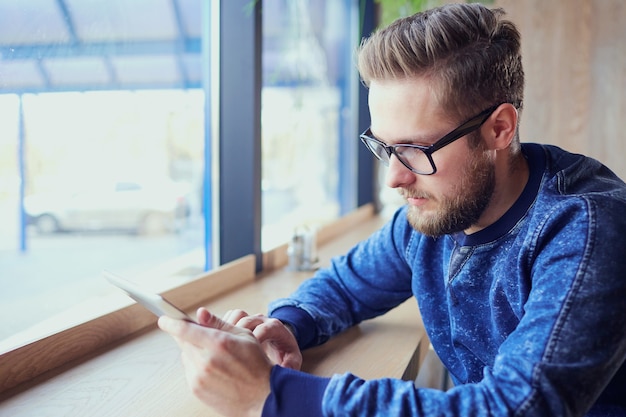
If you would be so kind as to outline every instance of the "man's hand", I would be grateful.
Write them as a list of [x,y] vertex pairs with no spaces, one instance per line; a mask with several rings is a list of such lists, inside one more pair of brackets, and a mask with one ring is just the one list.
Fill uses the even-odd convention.
[[302,355],[295,338],[292,332],[281,321],[261,315],[255,315],[251,316],[242,310],[230,310],[224,316],[224,321],[236,326],[249,329],[261,344],[266,354],[274,364],[293,369],[300,370],[302,363]]
[[207,309],[201,308],[197,310],[198,325],[180,320],[175,320],[164,316],[160,317],[158,323],[160,328],[174,337],[181,349],[187,380],[193,393],[202,401],[226,416],[260,416],[266,399],[270,392],[270,373],[273,365],[267,357],[261,344],[249,329],[234,326],[214,316]]

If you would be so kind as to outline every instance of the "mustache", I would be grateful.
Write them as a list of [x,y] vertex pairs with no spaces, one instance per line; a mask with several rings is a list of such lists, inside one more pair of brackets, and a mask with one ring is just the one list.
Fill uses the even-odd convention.
[[433,199],[433,196],[429,193],[421,191],[410,190],[404,189],[398,189],[399,194],[404,198],[406,199],[411,198],[416,198]]

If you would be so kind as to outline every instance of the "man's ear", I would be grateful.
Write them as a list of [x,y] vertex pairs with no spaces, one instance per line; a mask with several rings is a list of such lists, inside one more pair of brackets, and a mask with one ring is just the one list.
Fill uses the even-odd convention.
[[490,149],[497,150],[502,150],[509,147],[516,133],[518,118],[518,111],[511,103],[504,103],[499,106],[492,114],[484,125],[487,129],[487,132],[483,132]]

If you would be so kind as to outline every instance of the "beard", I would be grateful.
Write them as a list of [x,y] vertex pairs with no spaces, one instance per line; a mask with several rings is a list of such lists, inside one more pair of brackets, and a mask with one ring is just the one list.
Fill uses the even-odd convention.
[[[495,187],[495,167],[492,161],[486,153],[482,151],[482,146],[471,152],[472,158],[466,166],[460,182],[455,185],[452,191],[453,197],[443,196],[438,198],[440,208],[432,215],[423,214],[420,207],[410,206],[407,213],[408,222],[417,231],[425,235],[435,237],[458,232],[465,230],[477,222],[491,200]],[[413,196],[410,190],[400,190],[406,198]],[[436,201],[431,194],[422,193],[418,195]]]

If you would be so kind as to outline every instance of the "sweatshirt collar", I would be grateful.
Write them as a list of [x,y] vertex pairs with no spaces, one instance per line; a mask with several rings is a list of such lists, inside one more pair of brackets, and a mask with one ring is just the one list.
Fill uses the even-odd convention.
[[529,179],[520,196],[509,210],[499,219],[491,225],[471,235],[467,235],[463,232],[459,232],[452,235],[455,241],[461,246],[474,246],[491,242],[507,234],[525,215],[535,200],[538,193],[542,177],[546,167],[546,158],[541,145],[535,144],[522,144],[522,152],[528,161],[529,169]]

